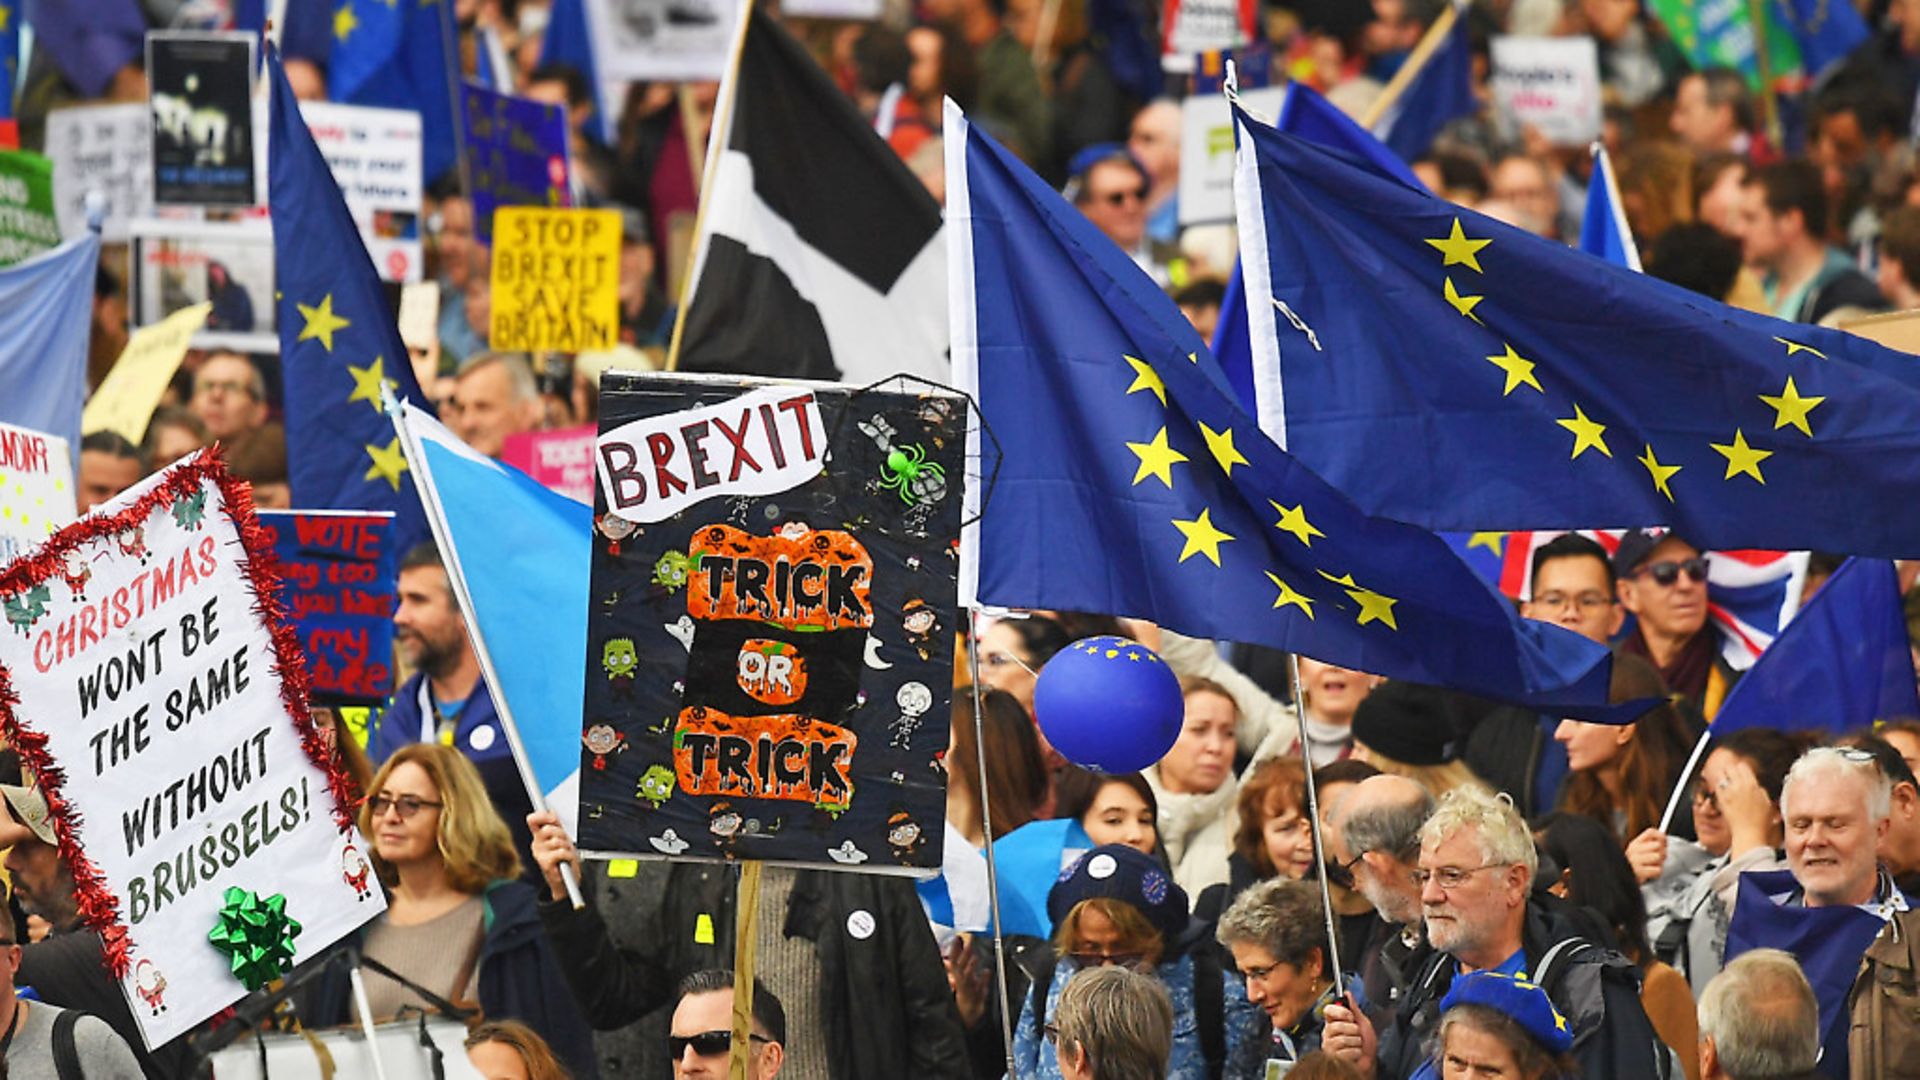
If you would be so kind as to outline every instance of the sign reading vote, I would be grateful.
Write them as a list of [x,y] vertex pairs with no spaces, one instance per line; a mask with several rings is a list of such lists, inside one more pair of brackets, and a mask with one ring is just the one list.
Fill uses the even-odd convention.
[[262,511],[259,518],[279,562],[287,607],[308,662],[311,695],[318,702],[332,705],[381,703],[393,692],[393,617],[398,608],[396,557],[390,543],[391,512]]
[[622,224],[617,211],[603,210],[502,207],[495,213],[490,345],[495,350],[573,352],[608,349],[616,343],[618,328],[618,266]]

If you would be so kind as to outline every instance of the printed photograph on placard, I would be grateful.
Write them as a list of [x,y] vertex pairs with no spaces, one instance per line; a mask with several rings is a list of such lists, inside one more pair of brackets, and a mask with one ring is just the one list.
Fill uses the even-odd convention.
[[149,326],[184,308],[203,301],[212,305],[206,322],[194,339],[195,347],[221,347],[264,352],[276,351],[273,248],[271,234],[263,222],[203,222],[152,220],[133,222],[131,233],[129,308],[134,326]]
[[146,68],[150,84],[155,201],[161,204],[247,206],[255,204],[251,95],[254,35],[242,33],[181,33],[157,32],[148,34]]
[[602,382],[580,798],[581,846],[595,852],[687,859],[760,859],[870,872],[907,872],[940,866],[956,619],[956,586],[965,404],[951,395],[612,372]]

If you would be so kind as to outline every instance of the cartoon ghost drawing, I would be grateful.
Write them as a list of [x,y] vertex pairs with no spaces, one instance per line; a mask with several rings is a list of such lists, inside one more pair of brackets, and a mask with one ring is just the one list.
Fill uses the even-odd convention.
[[603,667],[608,677],[613,692],[616,696],[630,699],[633,695],[638,663],[637,651],[633,639],[629,637],[610,638],[603,644]]
[[604,770],[607,766],[607,757],[627,750],[627,735],[618,731],[610,724],[598,723],[587,728],[583,734],[582,739],[584,746],[594,754],[593,766],[594,770]]
[[648,768],[639,778],[636,791],[637,798],[647,801],[656,810],[673,795],[675,784],[675,775],[672,769],[662,764],[656,763]]

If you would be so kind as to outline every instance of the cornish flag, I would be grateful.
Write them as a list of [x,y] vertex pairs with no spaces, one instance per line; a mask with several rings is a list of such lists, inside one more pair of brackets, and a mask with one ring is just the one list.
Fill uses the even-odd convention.
[[867,383],[901,372],[948,380],[946,281],[941,212],[935,200],[794,38],[756,9],[747,26],[741,56],[718,101],[714,157],[708,163],[701,230],[696,239],[689,306],[678,365],[681,370],[790,376]]

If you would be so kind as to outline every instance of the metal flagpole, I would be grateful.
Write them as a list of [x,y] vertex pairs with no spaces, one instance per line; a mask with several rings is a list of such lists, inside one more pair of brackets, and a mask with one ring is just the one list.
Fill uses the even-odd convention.
[[1289,656],[1290,675],[1297,721],[1300,752],[1304,768],[1308,815],[1311,825],[1316,855],[1321,864],[1317,872],[1328,936],[1328,961],[1336,995],[1345,997],[1344,976],[1339,956],[1338,933],[1325,864],[1327,853],[1311,760],[1306,715],[1306,702],[1296,653]]
[[1006,978],[1007,974],[989,794],[984,731],[984,693],[981,686],[978,651],[978,610],[969,608],[968,663],[972,697],[977,770],[990,907],[995,968],[994,979],[1000,1008],[1003,1043],[1009,1080],[1018,1080],[1013,1051],[1012,1018]]
[[1706,753],[1712,734],[1710,727],[1699,738],[1684,768],[1678,776],[1675,788],[1670,797],[1659,826],[1659,832],[1668,833],[1673,819],[1688,790],[1688,783]]

